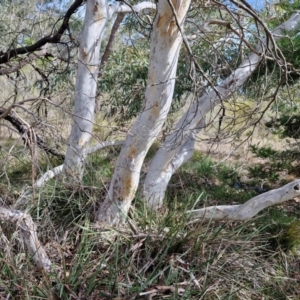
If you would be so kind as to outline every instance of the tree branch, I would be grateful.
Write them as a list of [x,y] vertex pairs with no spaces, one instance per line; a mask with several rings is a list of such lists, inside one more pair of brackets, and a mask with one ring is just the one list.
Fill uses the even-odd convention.
[[[62,164],[50,170],[45,173],[37,180],[33,186],[34,189],[38,189],[43,187],[48,181],[63,172],[64,164]],[[124,144],[124,141],[104,141],[92,147],[87,150],[87,154],[91,154],[101,149],[112,146],[119,146]],[[32,195],[32,188],[27,188],[23,194],[21,195],[17,201],[18,206],[26,203],[28,198]]]
[[26,245],[28,249],[29,254],[33,259],[39,268],[40,268],[47,272],[51,271],[51,262],[48,257],[45,251],[39,241],[36,232],[36,227],[30,215],[21,212],[17,210],[11,210],[0,206],[0,220],[3,222],[9,222],[17,225],[19,228],[21,238]]
[[0,64],[6,63],[8,62],[13,58],[21,54],[25,54],[34,52],[34,51],[38,50],[47,43],[59,43],[62,36],[64,32],[68,27],[69,25],[69,21],[71,17],[82,4],[83,4],[84,0],[75,0],[75,1],[70,7],[66,13],[63,19],[63,21],[60,27],[56,32],[54,35],[49,35],[44,37],[32,45],[9,50],[0,56]]
[[87,154],[90,154],[95,152],[101,149],[112,146],[119,146],[123,145],[125,141],[104,141],[92,147],[87,150]]
[[249,200],[241,205],[227,205],[213,206],[195,210],[188,211],[187,213],[190,214],[192,219],[218,220],[222,220],[243,221],[250,219],[256,215],[262,210],[270,206],[284,202],[294,198],[300,196],[300,181],[299,179],[280,187],[282,188],[275,189],[257,196]]
[[115,13],[127,13],[134,12],[138,13],[143,10],[146,9],[151,9],[155,10],[157,5],[149,1],[145,1],[143,2],[142,2],[132,6],[126,3],[125,5],[125,3],[121,5],[117,4],[118,5],[110,5],[109,8],[109,19]]
[[[17,105],[13,105],[8,108],[9,109],[0,108],[0,119],[3,118],[8,121],[17,129],[20,134],[25,145],[28,145],[28,141],[31,143],[35,141],[32,141],[32,135],[30,134],[28,126],[18,118],[12,114],[10,112],[12,108]],[[43,150],[47,153],[52,155],[58,157],[63,160],[65,156],[65,155],[60,153],[55,149],[49,147],[43,139],[36,134],[35,135],[35,139],[38,147]],[[33,99],[28,99],[31,100]]]

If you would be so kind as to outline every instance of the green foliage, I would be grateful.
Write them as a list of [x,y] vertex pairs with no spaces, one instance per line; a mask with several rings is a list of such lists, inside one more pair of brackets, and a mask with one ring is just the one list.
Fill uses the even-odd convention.
[[108,65],[105,71],[105,76],[98,83],[99,90],[105,93],[110,93],[110,97],[103,105],[107,107],[107,116],[118,114],[118,121],[131,119],[137,115],[141,109],[147,80],[148,68],[148,55],[147,51],[138,51],[130,46],[118,52],[113,52],[108,63]]
[[256,157],[263,158],[264,162],[257,164],[248,167],[248,169],[250,176],[256,178],[260,178],[261,180],[266,179],[273,183],[278,181],[280,178],[280,174],[282,171],[292,173],[297,170],[298,160],[293,150],[290,149],[281,151],[277,151],[268,146],[264,147],[260,147],[257,145],[251,145],[250,148],[252,152]]
[[298,251],[300,244],[300,221],[297,217],[296,206],[291,206],[290,212],[288,209],[273,207],[269,209],[268,214],[268,219],[260,221],[265,228],[264,230],[269,236],[269,244],[273,251],[279,248],[286,252],[293,251]]
[[[122,50],[113,52],[105,70],[105,76],[98,81],[99,90],[105,93],[109,93],[109,98],[103,104],[107,111],[106,116],[112,116],[117,115],[117,121],[131,120],[133,118],[137,116],[141,109],[145,95],[144,96],[148,77],[149,52],[146,47],[149,46],[148,42],[146,45],[136,45],[136,47],[127,46],[122,48]],[[192,87],[191,81],[187,75],[190,66],[189,62],[183,54],[182,55],[179,60],[177,72],[178,79],[176,82],[171,110],[171,112],[176,111],[184,105],[182,97],[185,93],[190,92]]]
[[[273,133],[278,134],[282,138],[286,138],[286,137],[294,139],[298,139],[300,136],[299,130],[300,126],[299,111],[299,105],[298,94],[296,94],[295,99],[293,103],[283,103],[285,102],[280,103],[272,109],[278,111],[275,117],[271,117],[271,120],[267,121],[265,124],[266,127],[272,129]],[[297,88],[299,87],[294,87]]]
[[[271,60],[263,61],[258,69],[256,69],[248,80],[248,84],[243,87],[248,96],[259,98],[258,95],[262,95],[266,91],[271,91],[280,84],[285,85],[289,87],[297,83],[299,78],[300,60],[300,36],[299,34],[300,26],[298,26],[292,30],[283,32],[284,37],[276,41],[276,45],[280,50],[288,65],[287,72],[283,74],[282,66]],[[275,7],[282,9],[282,11],[278,13],[277,17],[266,21],[270,27],[275,27],[288,19],[291,14],[295,12],[295,7],[299,7],[299,2],[297,1],[292,2],[288,1],[280,1],[280,3],[275,4]],[[289,95],[285,96],[289,98]]]
[[[181,203],[180,199],[182,199],[186,194],[196,197],[203,195],[207,202],[213,201],[216,204],[230,204],[234,202],[243,203],[256,194],[255,190],[250,186],[243,188],[239,186],[238,188],[234,186],[239,180],[239,176],[234,167],[221,163],[217,163],[207,157],[203,157],[199,152],[196,151],[192,159],[180,168],[180,169],[172,178],[168,192],[168,199],[170,199],[170,206],[176,198],[179,203]],[[198,205],[203,207],[203,201]]]

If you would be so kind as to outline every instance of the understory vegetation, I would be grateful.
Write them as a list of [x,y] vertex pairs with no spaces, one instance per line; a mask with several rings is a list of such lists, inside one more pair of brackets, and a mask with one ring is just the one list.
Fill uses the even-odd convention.
[[[278,186],[286,180],[285,176],[293,176],[293,169],[286,169],[286,164],[274,165],[274,156],[285,161],[283,152],[253,145],[248,150],[251,162],[242,165],[239,159],[220,161],[224,153],[209,152],[205,153],[196,150],[191,160],[176,173],[168,189],[164,207],[157,213],[151,212],[137,196],[129,213],[129,219],[125,226],[119,229],[107,227],[100,231],[94,224],[93,215],[97,209],[97,200],[104,198],[119,148],[112,148],[90,156],[82,182],[64,182],[59,178],[49,181],[44,188],[36,192],[28,209],[38,227],[39,237],[54,265],[53,272],[40,274],[26,253],[14,228],[5,224],[1,224],[0,277],[0,296],[15,299],[291,299],[299,299],[300,269],[299,251],[300,243],[300,221],[299,198],[265,210],[254,219],[247,222],[189,222],[186,210],[210,205],[242,203],[256,195]],[[24,150],[6,162],[7,176],[12,184],[8,190],[5,176],[0,177],[0,184],[2,205],[9,206],[17,200],[20,187],[31,184],[32,164]],[[45,166],[50,165],[41,154],[39,158],[40,173],[46,171]],[[57,158],[49,161],[53,167],[61,163]],[[1,142],[1,148],[5,149],[12,141]],[[159,145],[155,144],[149,152],[149,158]],[[254,157],[263,158],[263,162]]]
[[300,95],[299,91],[300,23],[299,1],[264,1],[262,6],[253,7],[244,0],[217,0],[201,1],[179,0],[142,1],[72,0],[62,1],[52,0],[0,0],[0,271],[0,299],[99,300],[166,299],[300,300]]

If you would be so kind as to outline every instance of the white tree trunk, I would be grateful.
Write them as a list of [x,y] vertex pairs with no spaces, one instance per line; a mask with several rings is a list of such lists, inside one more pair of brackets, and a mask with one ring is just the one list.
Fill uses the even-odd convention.
[[95,98],[97,86],[98,68],[100,60],[100,47],[103,34],[108,18],[108,9],[106,0],[88,0],[86,4],[86,10],[83,29],[81,35],[79,51],[78,66],[75,90],[74,115],[74,120],[68,143],[69,143],[64,163],[64,171],[68,174],[81,178],[82,174],[88,143],[90,141],[94,118]]
[[[160,131],[165,121],[171,105],[173,95],[177,65],[180,48],[182,41],[182,36],[178,27],[177,22],[182,27],[191,0],[162,0],[158,2],[157,13],[153,27],[152,37],[151,38],[150,61],[147,86],[142,110],[134,124],[129,131],[124,145],[119,156],[106,200],[101,204],[98,214],[98,221],[101,223],[107,223],[113,225],[123,221],[127,213],[138,186],[139,182],[140,172],[144,159],[149,148],[156,138]],[[174,15],[173,10],[175,11],[176,15]]]
[[78,66],[75,90],[74,113],[74,119],[71,132],[68,143],[69,144],[65,158],[63,171],[70,175],[81,178],[84,168],[84,164],[87,152],[86,150],[90,140],[93,126],[95,105],[95,98],[96,94],[100,60],[100,47],[104,31],[108,20],[115,12],[139,12],[145,9],[155,9],[155,4],[148,2],[143,2],[131,7],[125,4],[122,5],[118,4],[108,6],[107,0],[88,0],[86,4],[86,10],[83,29],[81,35],[79,51]]
[[[170,179],[173,174],[185,160],[181,158],[183,152],[187,157],[192,155],[193,149],[186,149],[186,144],[187,140],[196,135],[203,127],[201,123],[207,112],[211,111],[213,107],[221,101],[229,97],[243,85],[257,67],[263,58],[263,56],[252,52],[232,74],[213,90],[208,91],[199,98],[188,110],[177,124],[172,134],[167,137],[164,143],[156,153],[150,165],[145,179],[143,197],[150,207],[156,209],[162,205],[166,190]],[[278,27],[273,31],[274,39],[279,39],[283,30],[291,30],[298,26],[300,19],[300,13],[296,13],[287,21]],[[260,42],[257,48],[258,52],[262,53],[265,47],[264,42]],[[188,156],[187,150],[191,152]]]

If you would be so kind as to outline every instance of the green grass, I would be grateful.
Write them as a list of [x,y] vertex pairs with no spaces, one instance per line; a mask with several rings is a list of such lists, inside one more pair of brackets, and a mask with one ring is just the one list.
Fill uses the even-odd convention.
[[[15,227],[2,224],[2,234],[0,231],[0,298],[23,299],[195,299],[299,299],[299,239],[300,220],[296,205],[284,205],[267,209],[255,218],[247,222],[203,222],[188,224],[186,210],[216,204],[242,203],[257,194],[253,191],[234,187],[235,183],[240,181],[238,166],[218,163],[196,152],[191,160],[181,168],[173,178],[169,188],[164,208],[157,213],[149,211],[137,195],[129,214],[129,222],[123,228],[117,229],[108,228],[99,230],[94,226],[93,214],[97,209],[97,202],[105,197],[108,182],[111,177],[118,150],[110,150],[89,156],[87,163],[87,169],[82,183],[63,182],[60,178],[49,181],[45,187],[38,192],[33,200],[28,206],[29,212],[38,226],[39,237],[49,254],[53,264],[53,272],[49,274],[39,272],[20,244]],[[10,176],[16,176],[22,166],[16,163],[10,170]],[[7,200],[15,199],[12,189],[3,189]],[[22,178],[29,178],[31,171],[30,167],[23,168]],[[5,185],[5,179],[0,178],[0,184]],[[31,163],[24,158],[24,166]],[[253,182],[249,179],[248,187]]]

